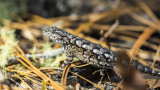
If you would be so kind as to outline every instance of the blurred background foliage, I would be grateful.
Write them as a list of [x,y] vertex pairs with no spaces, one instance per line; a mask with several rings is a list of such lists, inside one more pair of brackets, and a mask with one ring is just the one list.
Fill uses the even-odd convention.
[[13,20],[18,16],[22,16],[27,13],[27,9],[26,2],[25,0],[0,0],[0,14],[1,12],[0,17],[1,22],[2,20],[7,19]]

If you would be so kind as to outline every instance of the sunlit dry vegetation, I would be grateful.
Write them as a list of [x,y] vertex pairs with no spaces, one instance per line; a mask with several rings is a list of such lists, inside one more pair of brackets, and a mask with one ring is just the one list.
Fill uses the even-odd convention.
[[[19,89],[44,90],[57,89],[55,90],[71,89],[75,90],[84,89],[103,89],[107,90],[111,89],[120,89],[124,90],[131,89],[135,90],[137,89],[153,89],[160,88],[160,83],[156,77],[150,76],[134,71],[135,75],[129,77],[130,79],[134,78],[133,82],[130,81],[123,83],[123,77],[122,80],[111,70],[104,70],[104,76],[100,72],[101,68],[94,67],[90,65],[80,61],[76,57],[70,67],[66,67],[64,71],[66,71],[62,76],[56,77],[62,63],[66,58],[66,57],[60,45],[55,43],[51,41],[47,38],[42,35],[42,30],[52,25],[54,25],[82,38],[90,41],[94,43],[99,44],[114,51],[125,51],[129,55],[132,60],[136,60],[144,65],[156,70],[160,71],[160,20],[159,22],[160,14],[160,0],[91,0],[54,0],[49,2],[48,0],[41,0],[33,2],[32,0],[0,0],[0,8],[1,12],[0,17],[0,76],[1,83],[0,84],[0,88],[6,90],[12,89],[15,90]],[[127,83],[135,83],[141,86],[135,88],[135,87]]]

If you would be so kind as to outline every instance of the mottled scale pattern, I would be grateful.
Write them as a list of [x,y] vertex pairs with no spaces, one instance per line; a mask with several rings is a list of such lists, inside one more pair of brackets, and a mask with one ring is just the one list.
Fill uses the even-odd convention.
[[[43,34],[47,37],[51,39],[55,42],[61,44],[62,48],[63,48],[67,57],[67,58],[63,65],[62,63],[62,67],[63,69],[65,65],[72,62],[73,58],[75,57],[82,61],[90,64],[97,67],[108,69],[116,69],[115,63],[116,61],[116,53],[113,51],[107,48],[103,47],[102,46],[91,42],[76,36],[69,33],[65,31],[54,26],[52,26],[48,28],[44,30],[43,29]],[[138,63],[134,62],[132,62],[132,65],[138,70],[145,73],[156,76],[160,76],[160,72],[144,66]]]
[[147,74],[154,76],[160,77],[160,71],[154,70],[149,67],[143,65],[136,61],[132,61],[132,65],[139,71],[144,73]]

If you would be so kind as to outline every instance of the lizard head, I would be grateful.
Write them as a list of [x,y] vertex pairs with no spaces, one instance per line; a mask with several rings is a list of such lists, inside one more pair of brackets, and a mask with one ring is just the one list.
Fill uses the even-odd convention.
[[50,26],[52,27],[47,28],[44,30],[43,31],[43,35],[54,41],[56,43],[63,44],[69,41],[66,37],[68,34],[67,32],[54,26]]

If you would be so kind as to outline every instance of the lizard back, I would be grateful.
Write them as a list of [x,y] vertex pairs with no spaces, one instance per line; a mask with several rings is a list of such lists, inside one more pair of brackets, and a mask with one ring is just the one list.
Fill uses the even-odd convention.
[[51,39],[55,42],[61,44],[61,45],[64,50],[66,54],[71,53],[73,54],[73,56],[79,59],[80,59],[80,60],[93,65],[97,67],[106,68],[113,68],[114,64],[113,59],[114,61],[114,52],[107,48],[101,46],[97,44],[93,43],[89,41],[76,36],[69,33],[63,30],[53,26],[49,28],[48,28],[43,31],[43,34]]

